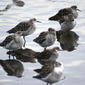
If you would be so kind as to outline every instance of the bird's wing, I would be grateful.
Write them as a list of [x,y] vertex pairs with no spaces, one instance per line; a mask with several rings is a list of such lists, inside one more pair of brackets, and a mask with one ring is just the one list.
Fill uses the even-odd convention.
[[14,37],[9,35],[9,36],[5,38],[5,39],[1,44],[0,42],[0,46],[5,46],[11,42],[13,39],[14,41]]
[[42,69],[35,69],[34,71],[38,73],[40,73]]
[[49,59],[52,54],[52,52],[50,50],[46,50],[40,53],[40,54],[36,56],[38,60],[39,59],[41,60],[44,59]]
[[22,22],[20,23],[10,30],[9,29],[8,33],[14,33],[18,31],[26,31],[28,27],[29,29],[30,26],[31,25],[25,22]]
[[37,37],[37,38],[32,41],[34,41],[38,43],[41,43],[45,41],[46,39],[46,35],[49,33],[45,32],[41,32],[43,33],[40,33],[39,37]]
[[67,15],[72,13],[72,9],[70,8],[66,8],[59,10],[58,15],[61,16]]
[[52,65],[48,64],[47,64],[43,66],[39,75],[39,77],[43,78],[47,76],[52,72],[54,67]]

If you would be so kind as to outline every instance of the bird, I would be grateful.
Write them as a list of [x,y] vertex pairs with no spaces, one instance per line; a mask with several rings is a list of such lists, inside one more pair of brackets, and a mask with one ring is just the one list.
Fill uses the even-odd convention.
[[63,16],[63,17],[60,21],[61,30],[65,31],[70,30],[71,30],[76,26],[76,22],[73,15],[71,14],[67,15]]
[[0,58],[0,64],[3,68],[5,72],[6,72],[8,76],[11,76],[22,77],[22,75],[24,71],[24,67],[22,63],[20,61],[13,59],[7,60],[9,59],[5,60],[1,60]]
[[25,21],[23,21],[18,24],[13,28],[7,31],[10,35],[10,33],[16,33],[14,32],[21,31],[22,33],[22,34],[24,41],[24,45],[23,45],[25,48],[26,39],[25,41],[25,36],[30,35],[33,33],[34,33],[34,32],[36,29],[34,22],[39,22],[41,21],[37,21],[36,18],[32,18],[32,19]]
[[60,31],[56,31],[56,34],[57,40],[60,44],[61,48],[64,50],[71,51],[75,50],[75,46],[76,48],[79,44],[78,45],[79,35],[77,34],[73,31],[66,31],[58,30]]
[[[8,51],[13,50],[22,49],[23,45],[23,39],[21,38],[22,34],[22,33],[18,31],[18,32],[15,33],[11,35],[8,35],[0,44],[0,46],[4,48],[10,50]],[[9,58],[10,60],[10,56],[9,54]]]
[[12,6],[12,4],[10,4],[6,5],[6,7],[4,9],[0,10],[0,12],[4,12],[9,10]]
[[21,7],[23,7],[25,5],[24,1],[20,0],[12,0],[14,5]]
[[38,73],[36,76],[34,76],[32,77],[43,81],[47,83],[46,85],[50,84],[51,85],[54,83],[58,82],[63,79],[61,78],[63,73],[64,68],[63,63],[57,61],[57,62],[48,63],[41,67],[43,68],[39,69],[35,69],[34,71]]
[[17,57],[15,58],[23,62],[27,62],[36,63],[35,58],[35,54],[38,53],[32,50],[33,49],[26,48],[24,49],[18,49],[14,51],[8,51],[7,54],[10,55]]
[[41,46],[45,48],[44,49],[45,51],[47,47],[53,45],[55,43],[56,37],[56,33],[55,29],[51,28],[48,28],[48,31],[41,32],[39,36],[33,40],[33,41],[37,43]]
[[58,47],[52,47],[54,48],[44,50],[44,51],[36,53],[35,56],[35,57],[41,65],[44,65],[49,62],[56,62],[56,60],[58,57],[58,52],[56,51],[63,51]]
[[70,14],[74,14],[73,15],[75,19],[78,17],[78,11],[82,11],[78,9],[76,5],[72,5],[71,7],[61,9],[60,11],[59,9],[59,12],[53,16],[48,19],[50,20],[59,21],[62,17],[62,16]]

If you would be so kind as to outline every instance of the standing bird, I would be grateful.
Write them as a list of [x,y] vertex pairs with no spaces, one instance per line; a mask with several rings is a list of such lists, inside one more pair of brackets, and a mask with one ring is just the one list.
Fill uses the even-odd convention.
[[1,60],[0,58],[0,64],[3,68],[6,73],[7,71],[7,75],[11,76],[22,77],[23,71],[24,73],[24,68],[23,64],[19,61],[14,59],[6,60]]
[[[61,30],[66,31],[73,29],[76,25],[76,22],[73,15],[71,14],[63,16],[62,20],[60,21],[61,29]],[[62,21],[64,22],[61,22]]]
[[13,28],[6,32],[10,33],[14,33],[18,31],[21,31],[22,33],[22,34],[24,41],[24,46],[25,48],[26,39],[25,41],[25,36],[30,35],[33,33],[34,33],[34,32],[36,29],[34,22],[40,22],[38,21],[34,18],[30,19],[29,21],[25,21],[21,22]]
[[59,80],[63,80],[61,79],[63,72],[63,68],[64,70],[63,64],[60,62],[51,62],[53,63],[48,63],[45,65],[40,69],[35,69],[34,71],[38,73],[38,75],[32,77],[40,80],[41,80],[48,83],[46,84],[49,85],[47,84],[53,85],[51,84],[61,81]]
[[[5,48],[9,50],[14,50],[21,49],[23,45],[23,41],[21,37],[22,35],[22,33],[18,31],[19,32],[17,32],[14,34],[7,36],[4,41],[0,43],[0,46]],[[10,56],[9,54],[9,58],[10,60]]]
[[45,48],[44,49],[45,51],[47,47],[53,45],[56,39],[56,32],[53,28],[49,28],[48,31],[40,33],[40,34],[36,39],[32,40],[37,43],[41,46]]
[[74,5],[68,8],[66,8],[59,10],[59,12],[55,15],[49,18],[49,20],[53,20],[58,21],[62,18],[62,16],[66,15],[71,14],[75,17],[73,18],[77,18],[78,16],[78,11],[81,11],[76,7],[78,6]]
[[44,65],[49,62],[56,62],[56,60],[58,57],[58,52],[56,51],[62,51],[59,47],[55,47],[53,48],[44,50],[43,52],[37,53],[36,54],[35,58],[37,59],[40,64]]

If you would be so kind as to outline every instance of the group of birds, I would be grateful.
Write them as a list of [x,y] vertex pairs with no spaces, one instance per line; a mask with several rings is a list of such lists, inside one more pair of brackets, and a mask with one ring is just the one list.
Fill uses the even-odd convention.
[[[39,60],[38,61],[42,66],[42,68],[33,70],[38,73],[37,74],[36,76],[33,76],[33,78],[36,78],[41,80],[47,82],[47,85],[49,84],[52,85],[52,84],[61,80],[62,80],[62,75],[64,67],[63,68],[63,63],[56,61],[56,60],[58,57],[58,52],[56,51],[61,51],[66,50],[70,51],[74,50],[74,47],[78,45],[77,43],[79,36],[70,29],[73,29],[75,27],[76,23],[75,19],[78,17],[78,11],[81,11],[76,7],[78,6],[74,5],[73,6],[59,10],[59,12],[55,15],[49,18],[49,20],[51,20],[58,21],[61,27],[62,28],[58,31],[52,28],[48,28],[48,31],[41,32],[39,36],[33,40],[35,42],[44,48],[45,49],[41,52],[36,52],[30,49],[26,48],[23,49],[23,46],[24,48],[26,43],[25,36],[27,36],[33,34],[36,29],[34,22],[38,22],[41,23],[41,22],[34,18],[33,18],[28,21],[23,21],[21,22],[11,29],[7,31],[10,35],[5,38],[5,40],[0,43],[0,46],[10,50],[6,53],[9,54],[9,60],[2,60],[0,60],[0,64],[3,66],[5,66],[7,71],[5,71],[9,73],[7,74],[10,75],[10,71],[11,69],[11,74],[14,74],[13,72],[15,72],[15,76],[16,75],[19,74],[18,77],[20,77],[22,74],[24,70],[23,68],[23,64],[22,66],[19,65],[19,68],[21,67],[22,71],[20,71],[20,75],[18,70],[18,72],[13,69],[12,63],[8,64],[8,62],[10,63],[12,59],[10,59],[10,55],[12,55],[14,60],[13,59],[13,63],[15,61],[14,57],[15,55],[16,59],[23,61],[24,62],[30,61],[28,62],[35,62],[35,59]],[[59,41],[62,48],[61,50],[59,47],[54,47],[50,49],[47,49],[47,48],[55,43],[56,39]],[[17,64],[13,67],[16,69],[18,69],[17,66],[18,66],[17,63],[15,62]],[[68,49],[65,48],[67,44],[68,48]],[[21,36],[23,36],[23,40],[22,38]],[[18,63],[20,63],[19,60]],[[69,40],[70,38],[70,42]]]

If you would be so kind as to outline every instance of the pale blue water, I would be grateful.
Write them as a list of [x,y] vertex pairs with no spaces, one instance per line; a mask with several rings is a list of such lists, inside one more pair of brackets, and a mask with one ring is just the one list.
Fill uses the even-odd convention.
[[[29,20],[29,19],[34,17],[43,22],[41,24],[36,22],[36,26],[37,28],[34,34],[31,35],[26,37],[27,42],[25,46],[36,51],[41,51],[44,49],[37,44],[33,42],[33,39],[37,37],[39,34],[41,32],[46,30],[50,27],[52,27],[59,31],[60,28],[60,24],[59,26],[58,22],[48,21],[48,18],[53,15],[57,13],[59,9],[66,7],[70,7],[72,5],[76,4],[81,11],[82,9],[82,12],[79,12],[79,16],[77,20],[77,24],[75,28],[72,30],[75,32],[80,36],[78,43],[80,44],[77,48],[77,50],[70,52],[65,51],[61,52],[59,52],[59,56],[58,61],[61,61],[64,65],[64,74],[66,77],[66,79],[54,84],[55,85],[85,85],[85,1],[83,0],[22,0],[25,2],[25,6],[23,7],[12,6],[8,11],[4,12],[0,12],[0,43],[8,34],[5,32],[10,29],[20,22],[25,20]],[[35,72],[33,72],[33,69],[41,67],[39,63],[32,64],[30,63],[23,63],[25,70],[22,78],[11,77],[6,75],[6,74],[0,65],[0,85],[45,85],[45,83],[39,80],[35,79],[32,78],[33,75],[35,75]],[[13,2],[10,0],[0,0],[0,10],[4,8],[7,4],[11,4]],[[7,50],[4,49],[0,47],[0,59],[7,59],[8,57],[8,55],[6,55]],[[57,40],[53,46],[59,46],[59,42],[58,44]]]

